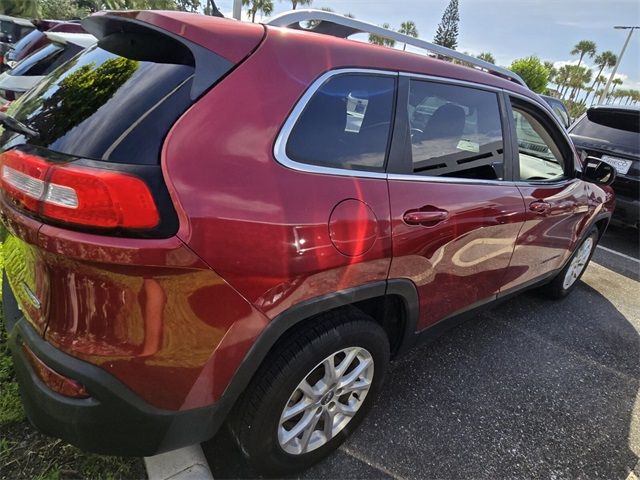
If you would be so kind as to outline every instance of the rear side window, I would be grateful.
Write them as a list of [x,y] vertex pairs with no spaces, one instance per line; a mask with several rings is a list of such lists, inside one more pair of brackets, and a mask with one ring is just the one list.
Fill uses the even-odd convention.
[[496,93],[460,86],[417,80],[411,80],[410,85],[408,108],[409,122],[411,133],[411,144],[413,173],[421,175],[482,179],[502,179],[504,175],[503,141],[502,128],[498,97]]
[[395,77],[355,74],[346,74],[330,78],[311,98],[292,130],[286,148],[287,157],[297,162],[328,167],[359,170],[383,171],[390,132],[395,94]]
[[[192,102],[189,92],[194,70],[192,65],[164,63],[136,60],[117,55],[96,46],[85,50],[53,72],[42,82],[18,101],[11,111],[11,115],[37,132],[38,136],[28,139],[29,143],[47,148],[53,151],[98,160],[144,164],[158,164],[163,138],[175,120]],[[0,138],[2,144],[6,138]]]

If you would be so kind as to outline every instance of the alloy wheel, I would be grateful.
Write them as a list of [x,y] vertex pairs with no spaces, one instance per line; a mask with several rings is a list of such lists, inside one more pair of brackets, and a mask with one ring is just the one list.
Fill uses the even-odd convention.
[[563,287],[565,290],[571,287],[579,277],[585,268],[590,257],[591,252],[593,248],[594,242],[593,238],[589,237],[582,244],[574,256],[565,275],[563,283]]
[[304,454],[323,446],[343,430],[360,409],[371,387],[374,373],[374,363],[372,355],[365,349],[360,347],[348,347],[330,355],[312,369],[298,385],[290,396],[281,415],[278,427],[278,440],[281,448],[287,453],[297,455]]

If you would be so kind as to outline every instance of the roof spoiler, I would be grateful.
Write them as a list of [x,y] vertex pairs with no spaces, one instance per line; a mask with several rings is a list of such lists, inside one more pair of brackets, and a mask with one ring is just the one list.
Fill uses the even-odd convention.
[[81,23],[84,28],[98,39],[98,46],[110,52],[136,60],[191,65],[195,68],[195,73],[190,94],[192,101],[197,98],[234,67],[233,63],[217,54],[185,38],[151,24],[130,17],[106,13],[91,16],[84,18]]
[[97,41],[96,37],[90,34],[75,33],[59,32],[51,32],[47,31],[43,32],[50,41],[64,44],[69,43],[79,46],[83,48],[87,48],[95,44]]
[[[403,43],[422,49],[440,56],[451,58],[460,61],[519,84],[528,88],[523,79],[515,73],[507,69],[445,47],[438,45],[363,21],[347,17],[336,13],[312,9],[302,9],[289,11],[275,17],[269,21],[267,25],[308,31],[343,38],[347,38],[353,34],[362,33],[371,34]],[[314,22],[310,28],[304,28],[300,22]]]

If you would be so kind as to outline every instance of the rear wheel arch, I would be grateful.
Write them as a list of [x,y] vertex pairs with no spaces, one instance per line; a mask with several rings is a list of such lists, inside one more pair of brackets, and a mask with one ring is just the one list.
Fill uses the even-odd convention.
[[409,279],[392,279],[394,280],[374,282],[304,301],[290,308],[273,319],[259,336],[236,371],[229,385],[223,394],[224,403],[230,407],[234,404],[247,387],[263,364],[278,347],[315,319],[340,309],[355,309],[366,314],[382,326],[389,337],[392,357],[403,353],[411,346],[417,326],[419,306],[417,289]]

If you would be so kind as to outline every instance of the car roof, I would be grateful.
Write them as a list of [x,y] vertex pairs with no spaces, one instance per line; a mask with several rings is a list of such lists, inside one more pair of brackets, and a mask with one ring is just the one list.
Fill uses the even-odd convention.
[[34,27],[34,26],[31,21],[28,20],[23,18],[15,17],[4,15],[0,15],[0,21],[7,21],[12,22],[19,25],[25,26]]

